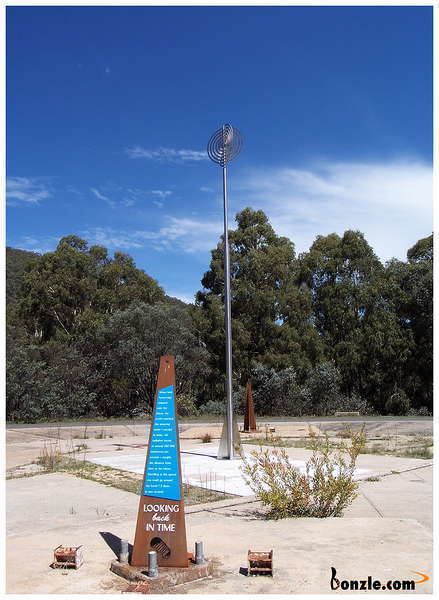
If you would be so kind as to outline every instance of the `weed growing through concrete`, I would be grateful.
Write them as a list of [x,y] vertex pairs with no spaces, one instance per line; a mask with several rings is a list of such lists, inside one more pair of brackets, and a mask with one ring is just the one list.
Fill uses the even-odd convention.
[[[68,455],[62,454],[58,442],[46,444],[36,462],[48,473],[53,472],[64,472],[105,485],[140,495],[143,479],[142,475],[91,463],[86,460],[86,452],[80,455],[72,442]],[[212,482],[206,477],[206,481],[202,482],[202,487],[195,487],[184,482],[183,486],[186,505],[216,501],[232,497],[225,493],[210,489]]]
[[100,432],[99,432],[95,435],[95,439],[104,439],[106,438],[106,434],[103,428],[101,428]]
[[[361,450],[360,454],[389,455],[396,456],[405,458],[432,459],[433,449],[433,441],[431,436],[423,436],[421,435],[401,437],[397,428],[387,428],[387,434],[373,440],[369,439]],[[312,450],[312,442],[309,437],[307,438],[292,439],[278,436],[272,434],[265,437],[243,438],[241,443],[262,446],[291,447]],[[351,436],[351,431],[346,426],[338,432],[337,432],[330,442],[331,447],[336,448],[340,445],[336,439],[349,440]]]
[[88,437],[87,430],[88,426],[85,426],[83,434],[77,434],[72,437],[75,439],[88,439],[89,435]]
[[331,444],[327,435],[319,439],[310,429],[309,436],[313,453],[306,463],[304,474],[292,464],[284,448],[273,444],[274,449],[260,448],[251,452],[252,460],[244,459],[243,472],[247,483],[265,506],[269,507],[268,517],[276,519],[288,517],[320,517],[341,516],[345,508],[350,505],[357,495],[358,485],[354,480],[354,473],[357,458],[366,441],[363,425],[359,431],[351,432],[349,442],[341,441],[335,449]]
[[84,443],[80,444],[75,445],[75,447],[76,451],[80,452],[80,451],[88,449],[88,445]]
[[46,443],[46,441],[42,450],[41,454],[38,458],[37,463],[43,467],[45,471],[49,471],[49,472],[57,470],[59,465],[62,460],[62,455],[60,447],[58,442],[52,443],[53,442]]

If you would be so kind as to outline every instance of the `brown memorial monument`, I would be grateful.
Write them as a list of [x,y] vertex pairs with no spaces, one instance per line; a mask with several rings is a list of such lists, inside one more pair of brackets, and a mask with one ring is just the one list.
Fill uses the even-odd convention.
[[175,396],[175,380],[174,357],[169,355],[161,357],[158,376],[152,423],[149,438],[144,478],[140,500],[135,537],[131,560],[131,566],[146,566],[148,562],[148,551],[156,550],[158,566],[189,567],[184,512],[184,498],[182,486],[179,440]]
[[243,432],[257,432],[253,398],[252,393],[252,386],[249,380],[246,387],[246,405],[244,421],[244,425]]

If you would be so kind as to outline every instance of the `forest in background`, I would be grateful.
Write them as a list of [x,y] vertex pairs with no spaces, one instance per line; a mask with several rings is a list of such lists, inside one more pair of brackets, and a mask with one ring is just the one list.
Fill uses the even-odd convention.
[[[234,404],[238,412],[242,411],[246,381],[252,379],[256,414],[273,416],[330,415],[337,411],[358,411],[362,414],[431,414],[433,402],[432,381],[433,341],[433,235],[423,238],[407,251],[407,260],[380,261],[361,232],[349,230],[342,235],[317,236],[309,251],[297,255],[292,241],[276,234],[264,213],[247,208],[236,215],[236,228],[230,231],[232,291]],[[222,238],[211,252],[210,268],[204,275],[193,305],[168,297],[157,282],[136,266],[131,256],[117,251],[111,257],[107,249],[72,235],[61,238],[55,251],[40,255],[7,247],[7,391],[6,414],[8,421],[23,422],[85,417],[139,416],[151,411],[159,357],[169,353],[176,357],[178,411],[182,417],[225,412],[223,291],[224,287]]]

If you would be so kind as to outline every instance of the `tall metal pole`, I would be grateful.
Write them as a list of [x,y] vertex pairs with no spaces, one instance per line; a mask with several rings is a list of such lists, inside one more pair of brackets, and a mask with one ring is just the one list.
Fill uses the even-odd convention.
[[224,270],[225,292],[225,316],[226,358],[226,388],[227,410],[227,421],[228,425],[227,436],[227,447],[229,459],[234,458],[233,421],[232,377],[232,340],[231,317],[230,271],[230,253],[228,235],[228,209],[227,186],[227,166],[223,165],[223,195],[224,217]]
[[242,138],[240,132],[229,124],[225,124],[213,134],[208,142],[207,151],[211,160],[222,167],[223,177],[224,234],[224,285],[225,293],[224,297],[225,313],[225,331],[226,347],[225,351],[226,365],[226,404],[227,412],[226,416],[227,432],[227,459],[234,459],[233,403],[232,396],[232,344],[231,311],[230,266],[230,253],[228,235],[228,208],[227,185],[227,164],[240,153],[242,145]]

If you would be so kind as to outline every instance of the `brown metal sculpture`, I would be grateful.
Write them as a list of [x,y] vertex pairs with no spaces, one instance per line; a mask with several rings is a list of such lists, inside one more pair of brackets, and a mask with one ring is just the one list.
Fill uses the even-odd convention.
[[188,567],[188,558],[184,511],[184,498],[182,485],[178,428],[175,398],[175,380],[174,357],[169,355],[161,357],[158,376],[153,416],[150,433],[142,491],[140,499],[136,530],[131,562],[132,566],[146,566],[148,562],[148,551],[156,550],[159,566]]
[[248,381],[246,389],[246,405],[244,421],[244,425],[243,432],[257,432],[256,420],[255,415],[253,398],[252,393],[252,386],[250,381]]

